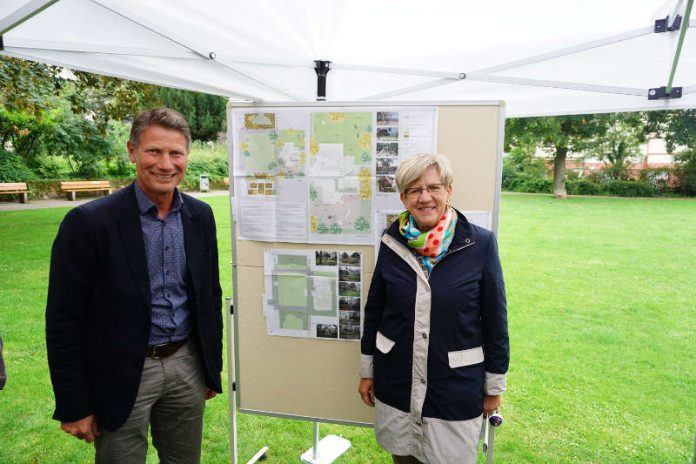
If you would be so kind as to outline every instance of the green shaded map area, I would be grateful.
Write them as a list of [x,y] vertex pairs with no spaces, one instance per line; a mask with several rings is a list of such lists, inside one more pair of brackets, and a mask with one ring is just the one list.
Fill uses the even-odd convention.
[[299,330],[308,330],[308,316],[307,312],[299,311],[284,310],[280,310],[280,326],[282,329]]
[[305,146],[305,133],[303,130],[287,129],[279,132],[278,136],[278,140],[284,143],[289,144],[293,144],[299,150],[304,150]]
[[261,173],[266,173],[273,169],[275,158],[275,142],[276,136],[273,130],[264,131],[260,130],[258,131],[242,133],[240,146],[242,154],[244,157],[243,165],[248,170]]
[[344,141],[344,113],[312,113],[312,120],[313,136],[317,143],[329,143],[342,144]]
[[307,256],[297,255],[277,255],[277,264],[276,266],[278,270],[291,270],[302,271],[306,272],[308,267],[307,260]]
[[372,129],[372,113],[345,113],[344,146],[344,156],[354,156],[356,164],[364,164],[369,163],[370,158],[365,159],[363,155],[371,153],[372,147],[371,135]]
[[278,301],[281,306],[294,306],[304,308],[306,308],[308,303],[307,290],[307,277],[303,275],[277,275],[278,293]]
[[343,154],[347,157],[353,157],[355,165],[369,164],[371,159],[372,145],[371,135],[372,131],[372,114],[368,112],[343,112],[339,113],[312,113],[313,139],[320,144],[327,143],[343,145]]

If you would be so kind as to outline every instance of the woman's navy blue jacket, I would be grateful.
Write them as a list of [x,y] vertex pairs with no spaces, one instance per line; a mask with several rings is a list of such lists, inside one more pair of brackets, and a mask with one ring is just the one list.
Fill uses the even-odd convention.
[[395,223],[384,234],[365,309],[364,328],[361,342],[362,362],[362,377],[370,377],[369,366],[372,361],[376,397],[380,402],[411,415],[414,421],[427,417],[454,421],[471,419],[482,415],[483,394],[501,394],[505,389],[505,377],[509,361],[509,348],[504,281],[495,236],[485,229],[469,223],[458,211],[458,219],[454,236],[447,253],[427,276]]

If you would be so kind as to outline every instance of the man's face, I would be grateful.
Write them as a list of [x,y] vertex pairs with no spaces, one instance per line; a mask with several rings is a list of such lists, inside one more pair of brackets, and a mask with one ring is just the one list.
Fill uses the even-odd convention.
[[156,125],[149,125],[140,133],[139,142],[137,148],[129,141],[128,146],[130,161],[136,164],[137,179],[138,185],[149,198],[166,197],[170,196],[183,178],[186,170],[188,154],[187,141],[185,136],[179,131]]

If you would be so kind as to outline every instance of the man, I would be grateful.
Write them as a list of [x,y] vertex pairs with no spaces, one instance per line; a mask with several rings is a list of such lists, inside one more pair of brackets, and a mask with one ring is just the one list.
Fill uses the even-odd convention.
[[221,391],[222,311],[215,223],[210,206],[178,191],[177,187],[185,174],[191,134],[183,115],[170,109],[158,108],[140,113],[134,121],[127,147],[136,169],[136,182],[113,194],[71,210],[63,220],[52,249],[46,320],[46,334],[49,364],[56,402],[54,418],[61,422],[61,430],[88,442],[95,441],[96,462],[145,463],[149,425],[161,463],[199,463],[204,403]]

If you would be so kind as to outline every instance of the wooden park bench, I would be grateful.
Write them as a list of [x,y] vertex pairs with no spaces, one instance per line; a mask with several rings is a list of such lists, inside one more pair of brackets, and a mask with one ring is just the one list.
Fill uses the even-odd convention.
[[106,191],[106,194],[111,194],[113,189],[108,181],[60,181],[61,190],[67,193],[67,197],[69,201],[74,201],[76,197],[77,192]]
[[25,182],[19,182],[15,183],[0,183],[0,194],[18,194],[20,203],[26,203],[28,196],[28,191],[27,186]]

